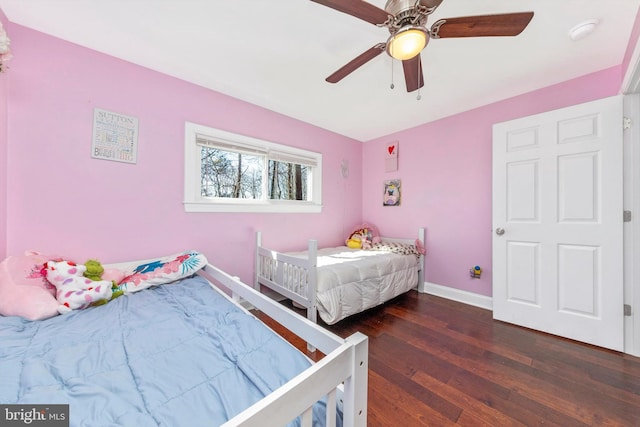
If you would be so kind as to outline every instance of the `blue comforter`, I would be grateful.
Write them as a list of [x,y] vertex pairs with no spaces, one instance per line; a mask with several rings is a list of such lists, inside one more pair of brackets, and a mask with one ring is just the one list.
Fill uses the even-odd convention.
[[[69,404],[71,426],[218,426],[260,399],[308,367],[310,363],[303,355],[253,317],[246,314],[212,289],[204,279],[195,277],[173,284],[160,286],[114,300],[103,306],[95,307],[42,321],[31,322],[15,317],[0,317],[0,403]],[[324,419],[324,409],[320,403],[314,410],[314,418]]]

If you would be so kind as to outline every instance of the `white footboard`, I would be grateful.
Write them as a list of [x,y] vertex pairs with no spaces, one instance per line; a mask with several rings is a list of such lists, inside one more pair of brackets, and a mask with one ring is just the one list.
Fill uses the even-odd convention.
[[288,255],[263,247],[261,240],[261,234],[258,230],[256,234],[256,245],[255,288],[259,291],[260,285],[264,285],[307,309],[307,318],[313,322],[317,322],[316,297],[317,275],[316,271],[317,263],[317,241],[310,240],[308,246],[308,255],[306,259]]
[[[420,292],[423,287],[424,289],[425,271],[425,255],[421,254],[419,258],[419,269],[418,282],[417,287]],[[393,242],[411,244],[415,244],[415,239],[397,238],[381,237],[382,242]],[[425,242],[426,234],[426,229],[422,227],[418,229],[418,235],[417,239],[421,242],[422,246],[426,248]]]
[[342,387],[343,411],[343,426],[365,427],[367,423],[368,345],[368,338],[360,332],[343,339],[288,309],[214,266],[208,264],[199,274],[206,278],[213,284],[230,290],[234,298],[242,298],[309,343],[321,350],[326,356],[296,377],[223,425],[223,427],[239,426],[244,427],[263,427],[267,419],[269,425],[282,427],[300,415],[303,427],[312,427],[312,406],[325,396],[327,400],[327,415],[326,426],[335,427],[337,390]]

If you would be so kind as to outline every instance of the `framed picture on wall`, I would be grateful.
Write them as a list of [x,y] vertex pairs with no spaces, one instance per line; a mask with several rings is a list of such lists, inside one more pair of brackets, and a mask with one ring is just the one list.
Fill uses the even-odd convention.
[[388,144],[385,150],[385,172],[394,172],[398,170],[398,156],[399,144],[397,140],[395,142]]
[[384,181],[383,206],[400,206],[401,200],[401,179],[396,179],[394,180],[388,180]]
[[136,163],[137,159],[138,131],[138,118],[118,113],[97,108],[94,108],[93,135],[91,153],[91,157],[99,159],[109,160],[128,163]]

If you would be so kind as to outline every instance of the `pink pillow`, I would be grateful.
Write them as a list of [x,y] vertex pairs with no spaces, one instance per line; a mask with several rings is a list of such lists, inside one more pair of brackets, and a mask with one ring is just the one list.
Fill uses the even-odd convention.
[[40,320],[52,317],[58,314],[57,308],[59,304],[55,297],[54,289],[50,286],[41,272],[44,263],[57,257],[44,255],[27,251],[24,256],[10,256],[0,263],[0,314],[6,316],[19,316],[31,320]]
[[125,272],[119,269],[115,268],[110,268],[104,267],[104,269],[103,273],[101,277],[102,280],[106,280],[118,283],[124,279],[126,275]]

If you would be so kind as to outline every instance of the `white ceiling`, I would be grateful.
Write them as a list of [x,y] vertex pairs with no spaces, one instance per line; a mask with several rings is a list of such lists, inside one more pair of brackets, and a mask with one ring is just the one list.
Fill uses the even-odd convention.
[[[351,16],[307,0],[0,0],[0,7],[10,21],[194,83],[361,141],[365,141],[616,65],[622,62],[640,0],[445,0],[428,21],[449,17],[530,11],[536,14],[526,30],[518,37],[470,38],[432,40],[422,54],[425,83],[418,101],[416,92],[406,93],[401,64],[382,54],[335,85],[324,82],[326,77],[374,44],[386,41],[388,31]],[[569,39],[568,31],[577,24],[588,19],[601,21],[593,35],[576,42]],[[373,4],[383,9],[387,0],[369,0]],[[389,89],[393,78],[395,89]]]

